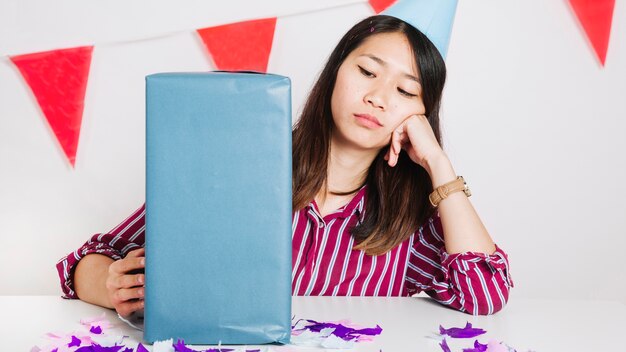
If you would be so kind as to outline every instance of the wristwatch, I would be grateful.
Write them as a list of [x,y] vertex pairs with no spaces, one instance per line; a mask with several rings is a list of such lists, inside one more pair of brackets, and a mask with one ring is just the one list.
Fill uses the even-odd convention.
[[471,191],[467,186],[463,177],[459,175],[455,180],[438,187],[429,195],[430,202],[433,207],[437,207],[440,202],[454,192],[463,191],[467,197],[471,197]]

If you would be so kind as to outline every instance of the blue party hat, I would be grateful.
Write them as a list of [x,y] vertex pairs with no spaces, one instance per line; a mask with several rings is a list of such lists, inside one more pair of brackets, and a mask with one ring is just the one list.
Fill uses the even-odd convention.
[[399,0],[384,11],[382,14],[396,17],[410,24],[425,34],[436,47],[444,59],[446,57],[451,31],[458,0]]

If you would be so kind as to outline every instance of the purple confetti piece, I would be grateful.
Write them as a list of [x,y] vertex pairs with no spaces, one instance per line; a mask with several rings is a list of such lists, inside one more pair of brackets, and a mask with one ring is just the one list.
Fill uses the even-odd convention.
[[90,346],[86,346],[82,347],[74,351],[77,352],[118,352],[121,348],[125,347],[121,345],[119,346],[113,346],[107,347],[99,345],[95,343]]
[[71,341],[68,345],[68,347],[79,347],[81,344],[81,340],[77,338],[78,337],[72,335],[71,337]]
[[[382,328],[378,325],[374,328],[369,328],[357,329],[351,328],[341,324],[331,323],[325,323],[319,322],[312,320],[305,320],[311,324],[306,326],[301,329],[293,330],[296,331],[307,330],[318,333],[325,329],[329,328],[334,329],[331,334],[343,340],[347,341],[351,341],[358,338],[362,335],[373,336],[378,335],[382,332]],[[300,321],[300,319],[296,324]]]
[[136,352],[149,352],[148,349],[146,349],[140,342],[137,347]]
[[258,349],[254,349],[256,350],[246,350],[246,352],[259,352],[262,350]]
[[99,326],[93,326],[90,328],[90,332],[94,334],[102,334],[102,328]]
[[189,348],[185,345],[184,340],[180,339],[178,339],[176,343],[173,344],[174,350],[177,352],[196,352],[196,351]]
[[446,340],[445,337],[441,343],[440,342],[440,346],[442,350],[442,351],[447,352],[451,352],[451,350],[448,345]]
[[94,344],[94,347],[93,352],[118,352],[121,348],[125,347],[121,345],[119,346],[111,346],[107,347]]
[[56,348],[51,351],[52,352],[58,352],[58,348]]
[[469,348],[463,349],[463,352],[486,352],[488,348],[488,345],[486,344],[481,344],[477,341],[479,340],[475,340],[473,348]]
[[441,335],[447,335],[453,338],[472,338],[486,333],[486,331],[482,329],[478,328],[473,328],[471,323],[467,322],[465,328],[457,328],[455,327],[448,329],[443,328],[441,325],[439,326]]
[[129,347],[125,349],[121,352],[133,352],[133,349]]

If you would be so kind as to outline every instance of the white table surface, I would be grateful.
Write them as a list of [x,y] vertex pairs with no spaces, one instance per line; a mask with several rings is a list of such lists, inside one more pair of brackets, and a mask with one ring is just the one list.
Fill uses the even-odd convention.
[[[446,308],[427,298],[417,297],[403,298],[363,297],[294,297],[292,311],[296,318],[304,318],[322,321],[333,321],[347,319],[356,324],[374,327],[377,323],[384,331],[371,342],[358,343],[354,351],[442,351],[436,341],[425,336],[438,332],[439,323],[447,328],[452,326],[463,327],[468,320],[475,326],[487,330],[487,334],[477,337],[481,343],[493,340],[503,341],[520,351],[625,351],[624,338],[626,327],[626,305],[616,301],[552,300],[511,299],[503,310],[492,316],[472,316]],[[47,332],[70,332],[78,329],[80,319],[99,315],[105,312],[107,318],[133,339],[141,342],[142,332],[134,329],[119,320],[114,311],[92,305],[76,300],[65,300],[56,296],[0,296],[0,346],[2,351],[30,351],[33,346],[47,344],[43,336]],[[321,349],[286,346],[271,346],[272,350],[285,352],[306,351],[321,351]],[[470,347],[472,340],[461,341],[463,346]]]

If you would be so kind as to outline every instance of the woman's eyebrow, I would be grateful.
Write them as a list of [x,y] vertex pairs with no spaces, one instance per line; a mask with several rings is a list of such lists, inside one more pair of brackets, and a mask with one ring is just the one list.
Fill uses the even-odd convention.
[[[382,59],[372,54],[362,54],[358,56],[361,57],[366,57],[376,62],[382,66],[387,66],[387,63]],[[412,75],[408,73],[404,73],[404,76],[410,79],[415,81],[419,84],[421,85],[419,78]]]

